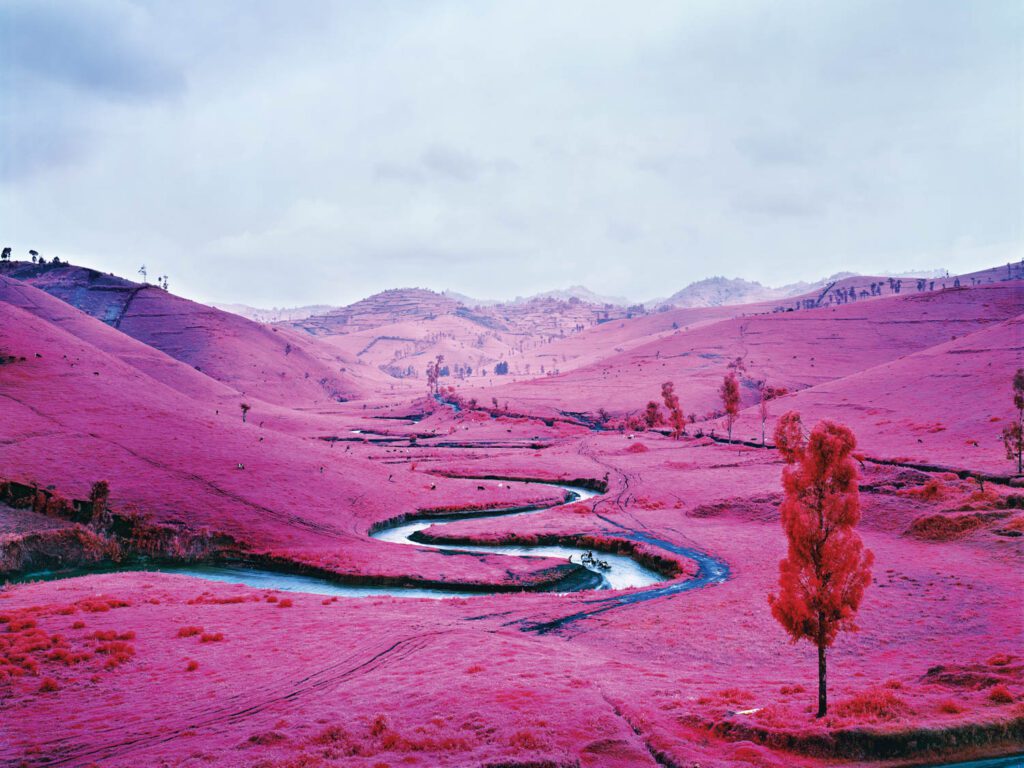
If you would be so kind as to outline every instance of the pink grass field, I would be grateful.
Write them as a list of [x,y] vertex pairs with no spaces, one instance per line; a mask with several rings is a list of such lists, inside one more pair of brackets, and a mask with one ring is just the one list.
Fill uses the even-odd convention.
[[[979,284],[785,313],[760,305],[675,310],[616,320],[553,339],[517,318],[533,368],[558,360],[559,374],[441,380],[459,411],[428,396],[424,378],[394,379],[381,369],[381,350],[360,354],[375,338],[415,332],[415,320],[386,314],[348,334],[259,325],[163,292],[70,266],[44,271],[16,265],[0,272],[0,474],[8,503],[0,504],[0,575],[12,579],[43,568],[92,568],[147,557],[178,563],[234,561],[359,584],[471,588],[480,595],[436,600],[385,596],[350,598],[270,590],[157,572],[111,572],[7,585],[0,592],[0,766],[227,766],[275,768],[334,766],[740,766],[923,765],[1024,752],[1024,491],[998,435],[1014,415],[1010,379],[1024,363],[1024,281],[985,276]],[[755,382],[761,378],[790,392],[772,403],[766,433],[786,410],[847,423],[858,436],[863,539],[876,558],[856,633],[842,633],[829,652],[830,712],[816,720],[816,649],[791,643],[767,607],[786,545],[779,522],[781,458],[761,441]],[[557,561],[411,547],[370,539],[373,527],[402,516],[559,504],[565,494],[527,481],[586,482],[606,490],[596,498],[509,518],[472,518],[425,530],[427,538],[520,543],[580,539],[599,550],[626,547],[678,587],[700,576],[699,554],[727,564],[728,579],[647,599],[603,591],[544,592],[580,567]],[[661,433],[591,428],[603,408],[612,426],[643,409],[670,379],[693,422],[681,441]],[[727,363],[744,359],[736,444],[725,443],[716,397]],[[447,358],[473,344],[473,322],[441,318]],[[99,479],[110,482],[109,511],[101,521],[73,508]],[[502,356],[515,346],[489,339],[484,352]]]

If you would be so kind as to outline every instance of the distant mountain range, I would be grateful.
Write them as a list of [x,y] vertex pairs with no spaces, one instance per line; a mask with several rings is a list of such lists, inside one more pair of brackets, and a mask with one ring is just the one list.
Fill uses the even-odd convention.
[[276,322],[301,320],[316,315],[325,314],[336,308],[331,305],[311,305],[287,308],[278,308],[266,309],[253,307],[243,304],[228,304],[212,303],[212,307],[258,322]]
[[516,299],[503,301],[491,299],[479,299],[458,292],[447,290],[443,291],[441,295],[459,302],[469,307],[487,307],[508,304],[525,304],[538,299],[554,299],[566,301],[575,298],[590,304],[600,305],[626,306],[635,303],[624,297],[600,295],[581,285],[576,285],[563,289],[557,289],[539,293],[526,297],[517,296]]
[[[581,285],[552,290],[510,300],[483,299],[450,290],[438,292],[422,289],[392,289],[347,306],[313,305],[289,308],[262,309],[240,304],[212,304],[217,308],[261,322],[293,322],[361,307],[362,303],[372,299],[378,305],[379,298],[394,295],[404,302],[409,299],[408,292],[414,291],[422,298],[430,296],[470,308],[495,308],[520,306],[543,300],[578,301],[597,307],[619,307],[642,306],[650,311],[664,307],[685,308],[727,306],[766,301],[781,300],[823,289],[829,283],[859,275],[852,272],[841,272],[814,282],[798,282],[778,287],[768,287],[756,281],[716,276],[696,281],[667,297],[654,299],[644,302],[635,302],[625,297],[600,295]],[[897,273],[886,273],[882,276],[910,278],[934,278],[942,276],[947,270],[936,269]]]
[[830,283],[848,277],[854,277],[855,273],[843,272],[812,283],[800,282],[776,288],[772,288],[755,281],[717,276],[695,282],[665,299],[657,299],[647,302],[645,306],[652,309],[666,306],[683,308],[725,306],[783,299],[822,289]]

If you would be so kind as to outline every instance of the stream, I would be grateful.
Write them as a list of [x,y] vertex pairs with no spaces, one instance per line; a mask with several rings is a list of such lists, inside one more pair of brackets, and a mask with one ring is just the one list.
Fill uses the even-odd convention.
[[[177,574],[210,581],[243,584],[251,587],[343,597],[394,597],[435,599],[484,596],[492,593],[478,590],[349,585],[318,577],[285,573],[246,565],[212,564],[165,565],[155,563],[150,565],[131,564],[123,567],[93,568],[31,574],[20,581],[51,580],[101,572],[156,572]],[[549,546],[429,544],[415,540],[414,534],[427,528],[466,519],[510,518],[537,513],[560,505],[596,497],[598,492],[574,486],[537,482],[533,485],[557,489],[567,494],[567,501],[534,509],[513,511],[499,509],[410,520],[381,528],[370,535],[377,540],[398,545],[425,547],[448,552],[483,552],[509,556],[569,560],[580,564],[586,549],[570,546]],[[595,575],[590,581],[596,590],[620,590],[651,586],[668,582],[665,577],[624,555],[595,552],[595,557],[607,565],[608,569],[583,565]]]

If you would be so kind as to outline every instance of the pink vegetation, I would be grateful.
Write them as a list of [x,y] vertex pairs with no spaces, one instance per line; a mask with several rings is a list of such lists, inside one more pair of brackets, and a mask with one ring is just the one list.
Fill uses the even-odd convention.
[[[0,763],[18,765],[382,766],[387,765],[769,766],[888,765],[1004,753],[1019,748],[1024,730],[1024,623],[1019,602],[1024,544],[1024,493],[1014,486],[999,434],[1014,413],[1008,387],[1017,363],[1022,287],[1018,280],[776,315],[766,306],[675,310],[598,325],[528,352],[566,354],[565,372],[490,388],[478,381],[446,395],[462,412],[427,398],[424,379],[400,380],[352,359],[375,338],[377,305],[350,314],[362,327],[347,335],[325,320],[305,335],[225,317],[149,288],[137,293],[114,328],[96,290],[86,295],[93,317],[24,282],[0,276],[0,383],[4,396],[0,473],[10,505],[0,504],[0,564],[8,574],[30,563],[86,564],[146,554],[181,560],[235,558],[339,579],[477,587],[502,593],[442,600],[352,599],[270,591],[155,573],[116,573],[9,586],[0,591],[0,696],[4,709]],[[859,535],[876,559],[856,617],[859,631],[838,633],[829,651],[829,714],[815,719],[816,651],[810,643],[792,644],[767,604],[788,547],[779,518],[784,460],[775,449],[724,443],[718,388],[738,355],[735,439],[760,444],[759,381],[788,389],[772,412],[799,409],[809,424],[828,417],[851,426],[858,439]],[[541,542],[573,538],[597,549],[628,551],[658,567],[680,588],[698,574],[700,552],[729,565],[723,583],[628,603],[611,594],[519,591],[550,584],[561,572],[546,560],[438,551],[376,541],[367,532],[384,521],[445,511],[552,504],[561,493],[507,478],[584,481],[608,490],[598,498],[523,516],[465,520],[427,533],[483,541]],[[660,399],[667,380],[688,418],[688,437],[591,429],[597,423],[617,424]],[[446,315],[444,345],[473,344],[474,320]],[[86,505],[97,480],[109,481],[109,498],[97,516]],[[342,394],[363,399],[339,403],[320,382],[329,372]],[[73,299],[74,283],[47,288]]]

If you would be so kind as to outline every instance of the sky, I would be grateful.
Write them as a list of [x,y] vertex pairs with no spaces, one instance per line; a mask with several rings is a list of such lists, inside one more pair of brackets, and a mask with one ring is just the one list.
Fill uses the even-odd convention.
[[171,291],[197,299],[265,306],[347,303],[386,288],[416,286],[505,299],[580,283],[601,294],[649,300],[711,275],[742,277],[775,286],[845,271],[874,273],[943,267],[960,273],[1021,258],[1024,238],[1024,5],[1017,0],[704,1],[404,2],[208,0],[0,0],[0,243],[135,278],[139,266],[169,277]]

